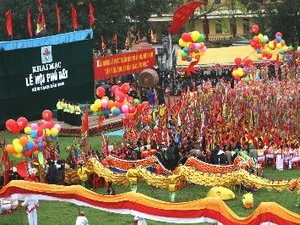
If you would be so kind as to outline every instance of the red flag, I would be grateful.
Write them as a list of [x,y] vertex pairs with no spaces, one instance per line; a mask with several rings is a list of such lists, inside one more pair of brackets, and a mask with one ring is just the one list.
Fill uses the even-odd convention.
[[60,13],[60,9],[57,3],[56,5],[56,10],[57,24],[57,32],[60,33],[61,28]]
[[31,38],[33,37],[32,28],[32,26],[31,13],[29,8],[27,11],[27,23],[28,33]]
[[82,142],[84,145],[84,149],[87,150],[89,142],[89,119],[88,110],[87,108],[83,110],[82,120],[82,124],[81,133]]
[[90,4],[89,2],[89,17],[90,27],[92,27],[95,21],[94,12],[94,7],[91,2]]
[[118,43],[118,37],[116,33],[115,33],[112,38],[112,44],[117,45]]
[[76,30],[78,29],[78,26],[77,13],[76,9],[72,3],[71,5],[71,13],[72,19],[73,29]]
[[176,10],[173,17],[173,22],[169,30],[170,33],[177,33],[183,25],[189,18],[191,15],[195,10],[197,8],[204,5],[207,5],[208,1],[206,0],[201,0],[203,1],[191,2],[185,4]]
[[107,48],[106,44],[105,44],[103,36],[101,36],[101,48],[103,52],[106,52],[106,48]]
[[6,17],[6,28],[8,36],[13,36],[12,21],[12,11],[10,10],[8,10],[5,15]]
[[191,76],[191,73],[196,73],[194,66],[198,64],[199,61],[194,61],[190,63],[190,64],[185,71],[186,75]]

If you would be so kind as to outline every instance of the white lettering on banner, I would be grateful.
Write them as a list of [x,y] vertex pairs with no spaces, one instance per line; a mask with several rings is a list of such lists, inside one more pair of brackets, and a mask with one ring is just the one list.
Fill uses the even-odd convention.
[[69,72],[66,68],[62,68],[62,63],[60,62],[54,62],[52,63],[44,64],[42,65],[32,66],[32,73],[30,73],[26,78],[25,76],[25,81],[26,87],[31,87],[31,91],[33,92],[37,92],[46,90],[63,86],[66,84],[61,80],[65,80],[68,79],[68,72]]

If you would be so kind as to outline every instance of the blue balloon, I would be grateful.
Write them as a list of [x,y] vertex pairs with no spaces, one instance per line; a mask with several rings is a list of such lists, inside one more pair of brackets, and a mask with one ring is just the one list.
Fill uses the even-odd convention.
[[103,112],[104,115],[108,116],[110,114],[110,110],[108,109],[104,109]]
[[34,142],[32,141],[28,141],[26,146],[25,147],[29,150],[31,150],[34,146]]
[[119,108],[115,108],[113,111],[113,113],[116,117],[117,116],[121,114],[121,112]]
[[278,42],[282,41],[283,40],[281,36],[277,36],[276,39]]
[[188,47],[184,47],[182,50],[187,53],[189,52],[189,48]]

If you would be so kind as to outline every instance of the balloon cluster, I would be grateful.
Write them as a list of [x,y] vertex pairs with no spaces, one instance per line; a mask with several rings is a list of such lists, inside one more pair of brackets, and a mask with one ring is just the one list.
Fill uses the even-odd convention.
[[290,47],[286,46],[286,43],[281,32],[277,32],[275,35],[275,39],[274,40],[270,40],[268,36],[261,33],[258,34],[259,30],[259,26],[255,24],[253,25],[252,26],[252,32],[258,35],[253,36],[252,40],[250,41],[250,45],[256,50],[257,54],[257,59],[265,61],[271,59],[273,56],[274,50],[276,49],[280,52],[278,53],[283,55],[291,51],[292,50]]
[[139,99],[135,99],[132,97],[128,95],[129,89],[130,91],[130,87],[129,83],[125,83],[121,86],[115,85],[111,87],[111,92],[114,96],[114,100],[110,100],[106,95],[105,97],[105,89],[102,87],[98,87],[96,90],[96,94],[99,98],[95,100],[93,104],[90,105],[90,109],[98,115],[101,116],[103,115],[108,116],[111,112],[114,116],[118,116],[122,113],[126,116],[134,116],[137,111],[136,107],[140,103]]
[[29,124],[27,119],[24,117],[20,117],[17,121],[17,125],[10,119],[6,121],[6,127],[9,131],[13,133],[17,133],[24,129],[24,134],[19,137],[14,139],[11,144],[6,144],[5,151],[17,158],[23,157],[29,157],[33,154],[37,154],[40,150],[42,152],[46,144],[45,139],[48,138],[52,138],[52,139],[56,138],[59,133],[61,129],[61,126],[52,121],[52,112],[49,110],[44,110],[42,113],[42,118],[44,119],[37,121],[39,122]]
[[205,35],[197,31],[193,31],[188,33],[183,33],[178,43],[181,48],[181,57],[183,61],[184,61],[192,62],[194,58],[195,61],[199,61],[201,56],[202,56],[207,49],[207,48],[204,42],[205,42]]
[[250,70],[252,65],[253,65],[253,61],[252,60],[247,58],[243,60],[242,58],[238,57],[235,58],[235,63],[237,67],[237,68],[232,71],[232,75],[234,79],[238,81],[241,80],[242,80],[247,83],[249,82],[250,78],[247,76]]

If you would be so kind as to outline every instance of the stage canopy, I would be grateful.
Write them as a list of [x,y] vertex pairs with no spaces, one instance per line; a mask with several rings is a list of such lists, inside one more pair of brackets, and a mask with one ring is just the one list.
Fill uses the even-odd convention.
[[[197,66],[212,66],[216,64],[225,65],[233,65],[236,57],[239,57],[243,59],[248,58],[252,60],[253,61],[257,61],[257,54],[255,50],[249,45],[245,46],[233,46],[229,47],[213,48],[207,48],[207,50],[201,58]],[[177,53],[177,67],[185,67],[189,66],[190,62],[185,61],[181,61],[180,48]],[[277,54],[273,53],[273,57],[271,60],[276,60]]]

